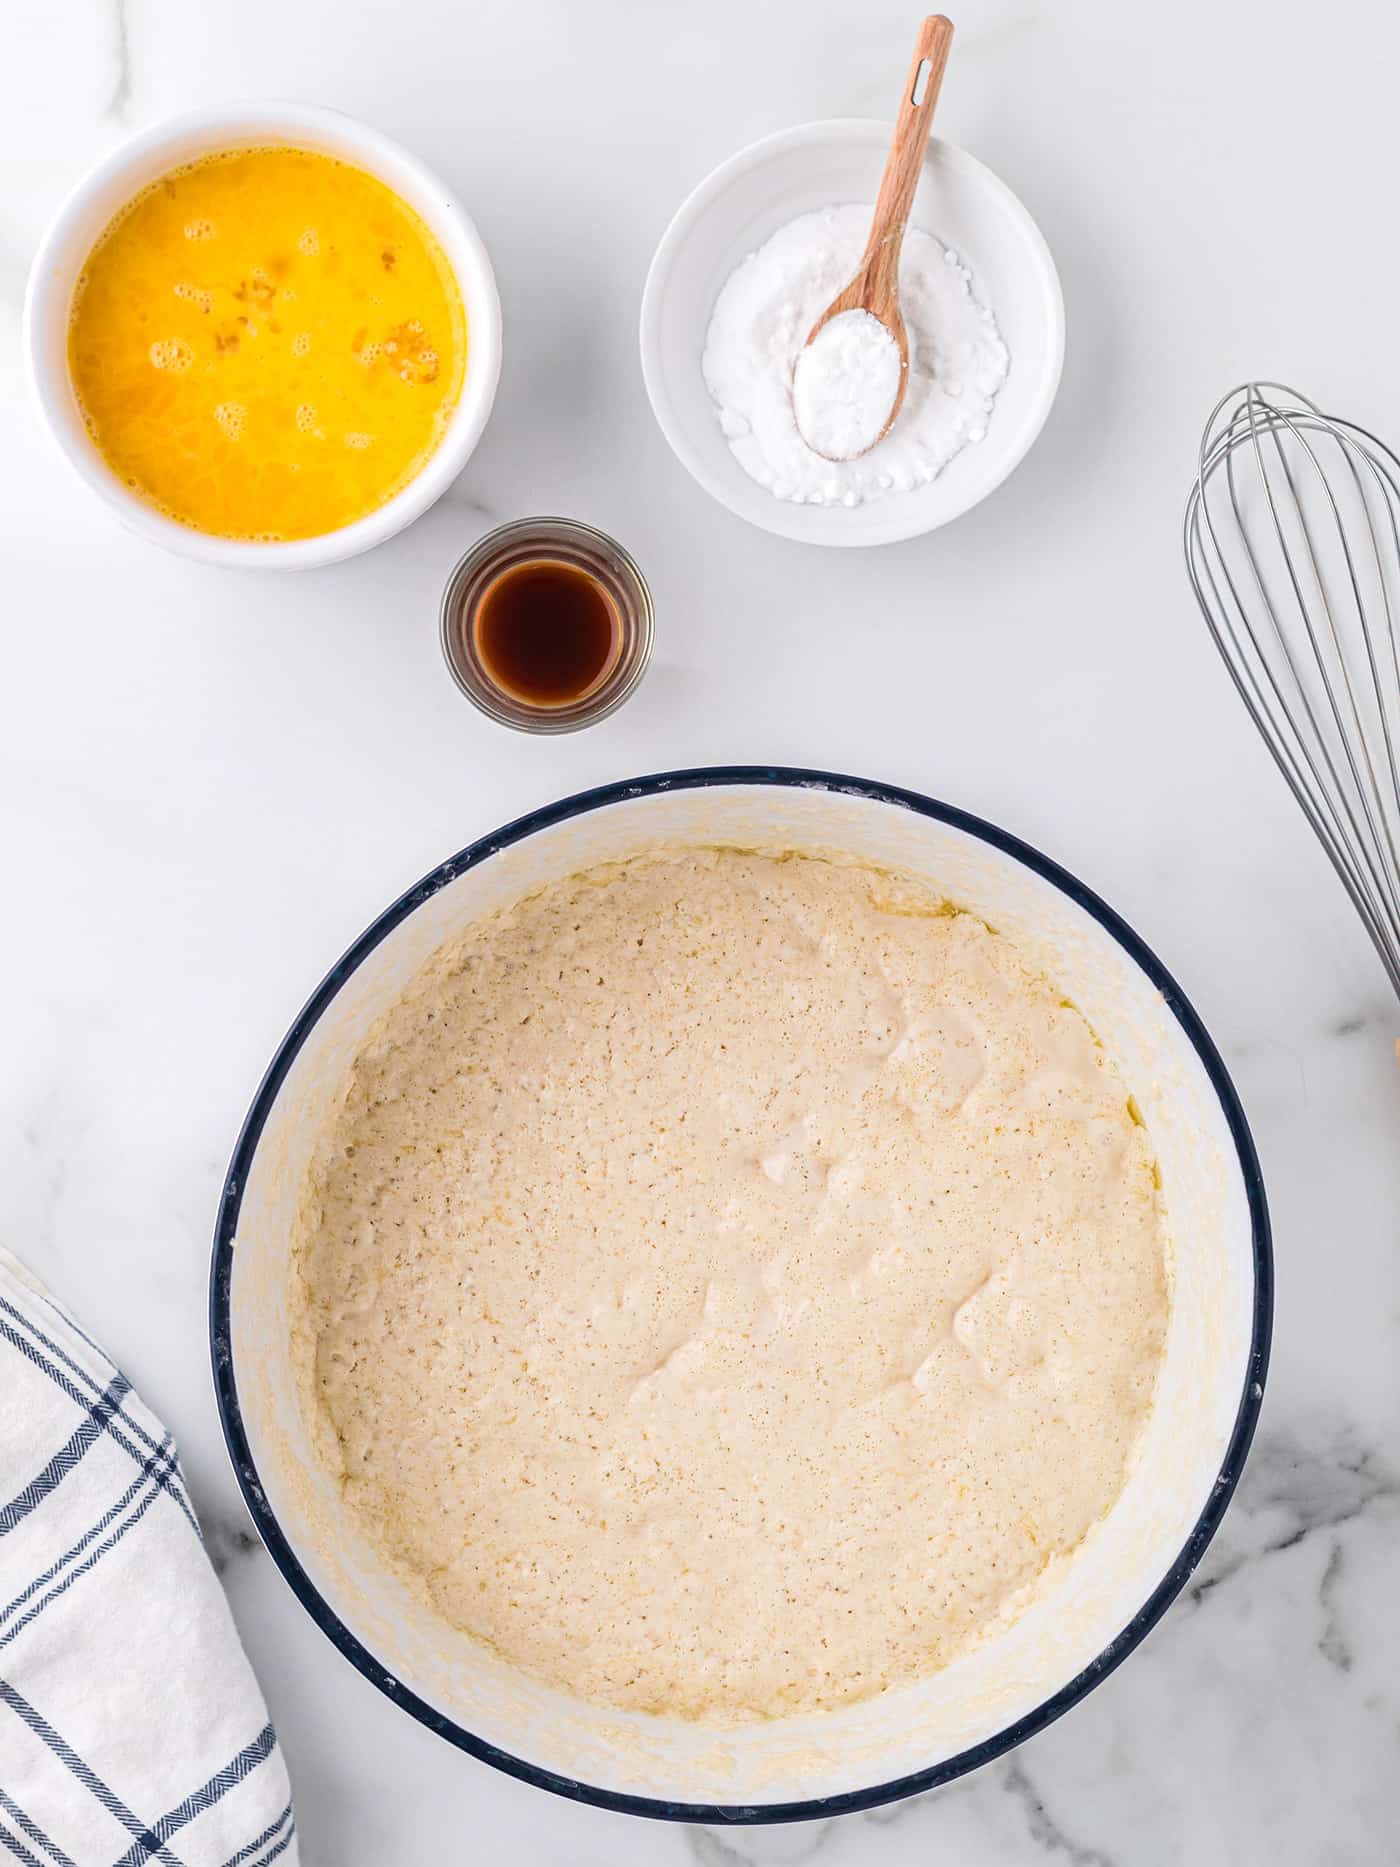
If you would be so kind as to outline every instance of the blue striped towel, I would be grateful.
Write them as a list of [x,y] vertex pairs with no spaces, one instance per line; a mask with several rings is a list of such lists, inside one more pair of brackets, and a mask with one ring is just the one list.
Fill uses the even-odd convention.
[[0,1249],[0,1849],[28,1867],[270,1867],[295,1867],[297,1848],[285,1763],[189,1503],[173,1440],[106,1357],[17,1261]]

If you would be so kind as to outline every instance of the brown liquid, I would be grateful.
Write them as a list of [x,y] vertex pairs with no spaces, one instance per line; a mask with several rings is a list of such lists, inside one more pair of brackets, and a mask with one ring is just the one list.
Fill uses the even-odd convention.
[[527,704],[544,707],[563,706],[580,699],[596,688],[615,663],[621,640],[620,620],[613,599],[590,573],[560,560],[534,559],[508,569],[490,583],[478,601],[472,627],[476,653],[487,677],[504,692]]

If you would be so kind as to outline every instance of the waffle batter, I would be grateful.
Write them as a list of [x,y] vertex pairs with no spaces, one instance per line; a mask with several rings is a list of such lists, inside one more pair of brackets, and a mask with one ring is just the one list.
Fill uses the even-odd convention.
[[982,922],[883,872],[811,856],[674,849],[557,882],[468,930],[439,953],[368,1039],[311,1169],[298,1228],[294,1308],[308,1407],[354,1519],[401,1576],[446,1618],[557,1688],[607,1705],[723,1723],[838,1706],[927,1675],[1023,1610],[1052,1559],[1072,1552],[1119,1494],[1153,1391],[1168,1309],[1166,1250],[1150,1143],[1122,1082],[1079,1013]]

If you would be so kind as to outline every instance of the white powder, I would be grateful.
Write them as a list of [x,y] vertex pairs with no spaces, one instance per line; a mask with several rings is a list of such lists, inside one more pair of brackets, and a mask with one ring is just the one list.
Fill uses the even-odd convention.
[[870,311],[852,310],[833,317],[799,353],[793,375],[793,405],[797,427],[807,446],[830,461],[847,461],[867,451],[878,439],[890,415],[899,387],[902,365],[898,346],[892,333]]
[[905,236],[900,269],[900,301],[909,347],[909,376],[903,407],[888,436],[858,458],[829,461],[803,441],[794,406],[794,370],[813,323],[857,270],[869,230],[871,208],[855,205],[825,208],[789,222],[737,267],[718,293],[701,366],[733,453],[749,476],[781,499],[808,504],[854,504],[929,483],[963,447],[984,437],[996,393],[1006,378],[1010,358],[990,310],[976,295],[970,270],[935,237],[911,227]]

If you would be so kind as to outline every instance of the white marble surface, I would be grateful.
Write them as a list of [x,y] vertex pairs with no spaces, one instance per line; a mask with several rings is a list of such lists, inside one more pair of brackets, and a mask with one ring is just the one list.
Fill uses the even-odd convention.
[[[764,131],[823,114],[887,114],[915,20],[908,6],[529,0],[242,0],[230,7],[143,0],[7,0],[0,92],[0,509],[5,513],[0,808],[6,910],[0,928],[0,1233],[72,1302],[178,1433],[201,1512],[287,1747],[309,1867],[519,1860],[562,1867],[778,1862],[1289,1866],[1393,1859],[1400,1816],[1397,1387],[1400,1364],[1400,1078],[1391,1049],[1400,1009],[1213,659],[1181,573],[1178,522],[1200,426],[1214,397],[1246,373],[1277,374],[1395,439],[1400,413],[1391,331],[1400,280],[1389,200],[1400,12],[1383,0],[1337,0],[1319,21],[1300,3],[979,0],[962,15],[940,123],[1022,192],[1061,264],[1071,336],[1061,400],[1029,461],[991,501],[940,536],[875,553],[824,554],[753,533],[708,501],[673,462],[652,423],[637,370],[634,315],[650,249],[679,198],[712,163]],[[1254,1460],[1199,1582],[1118,1675],[1014,1757],[936,1796],[828,1825],[738,1833],[677,1830],[572,1806],[492,1773],[410,1723],[346,1666],[301,1612],[252,1538],[223,1456],[208,1377],[204,1309],[209,1234],[225,1158],[262,1066],[325,964],[403,884],[481,831],[572,788],[655,767],[730,759],[831,765],[932,791],[1005,823],[1069,864],[1125,912],[1177,973],[1219,1039],[1256,1130],[1275,1216],[1280,1284],[1275,1366]],[[23,398],[17,338],[23,277],[42,223],[79,172],[129,130],[198,101],[277,94],[342,105],[405,139],[458,184],[495,257],[505,304],[508,360],[492,428],[453,497],[371,558],[297,579],[255,580],[170,560],[120,533],[48,449]],[[439,663],[433,608],[449,564],[490,521],[548,509],[598,521],[632,545],[655,584],[657,660],[640,697],[604,727],[551,745],[491,728],[460,701]]]

